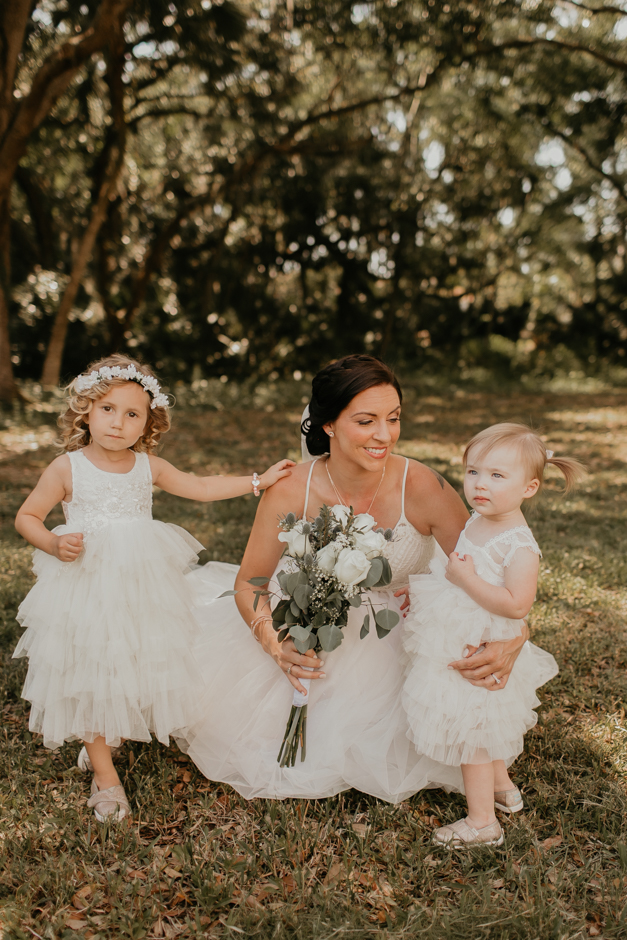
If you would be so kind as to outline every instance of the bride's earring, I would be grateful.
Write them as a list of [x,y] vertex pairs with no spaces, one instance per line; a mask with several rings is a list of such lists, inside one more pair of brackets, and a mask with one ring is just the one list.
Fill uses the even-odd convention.
[[328,434],[328,436],[332,438],[334,437],[334,433],[333,431],[329,431]]

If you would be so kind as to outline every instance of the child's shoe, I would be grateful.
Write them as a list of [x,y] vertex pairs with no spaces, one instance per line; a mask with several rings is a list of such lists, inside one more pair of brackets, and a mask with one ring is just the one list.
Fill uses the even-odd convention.
[[510,814],[521,811],[524,807],[523,800],[519,789],[516,787],[502,791],[495,791],[495,807],[503,812]]
[[93,773],[93,767],[88,754],[86,747],[83,746],[78,756],[77,762],[77,766],[81,771]]
[[437,844],[452,848],[481,845],[494,846],[499,846],[503,844],[504,839],[501,827],[497,820],[485,827],[477,829],[469,825],[465,818],[436,830],[433,835],[433,841]]
[[131,810],[124,789],[120,784],[100,791],[93,780],[91,790],[91,795],[87,803],[88,807],[93,808],[96,819],[100,822],[119,822],[131,814]]

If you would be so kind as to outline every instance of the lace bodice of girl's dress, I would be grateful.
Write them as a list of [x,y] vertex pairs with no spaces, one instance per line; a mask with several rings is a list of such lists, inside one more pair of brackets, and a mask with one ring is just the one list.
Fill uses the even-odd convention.
[[148,454],[136,452],[134,467],[126,474],[116,474],[101,470],[88,460],[82,450],[67,453],[72,467],[73,492],[71,502],[62,504],[67,525],[84,534],[90,534],[107,525],[152,518],[152,478]]
[[[394,592],[408,585],[410,575],[421,573],[427,571],[435,550],[435,539],[431,536],[426,536],[422,534],[410,523],[405,514],[405,501],[406,483],[409,465],[409,459],[405,457],[405,467],[403,476],[401,496],[401,513],[398,521],[393,531],[393,538],[386,546],[386,554],[391,566],[393,577],[387,590]],[[306,519],[309,499],[310,484],[314,466],[318,458],[312,462],[308,477],[305,498],[304,515]]]
[[541,557],[541,551],[528,525],[517,526],[502,532],[491,538],[483,545],[479,545],[470,540],[468,532],[475,520],[479,518],[479,514],[475,512],[471,516],[460,535],[456,548],[457,552],[461,555],[471,555],[478,575],[484,580],[497,586],[503,586],[505,582],[505,568],[509,566],[517,550],[521,548],[526,548]]

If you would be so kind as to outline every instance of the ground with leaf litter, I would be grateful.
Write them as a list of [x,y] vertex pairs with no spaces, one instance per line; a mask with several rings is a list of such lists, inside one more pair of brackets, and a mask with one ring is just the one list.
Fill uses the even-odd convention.
[[[54,453],[52,417],[41,412],[15,416],[0,433],[1,544],[0,623],[3,746],[0,753],[0,936],[14,940],[73,938],[317,938],[424,938],[428,940],[621,938],[627,936],[627,727],[625,721],[627,642],[625,616],[627,605],[627,394],[622,390],[588,393],[431,393],[410,388],[398,452],[424,461],[460,486],[462,444],[481,427],[502,419],[534,421],[555,451],[577,455],[587,463],[591,475],[574,495],[563,499],[558,478],[550,476],[544,499],[529,520],[544,552],[538,597],[531,619],[533,639],[557,656],[561,674],[539,693],[544,705],[513,775],[525,793],[526,811],[505,822],[505,846],[451,854],[430,846],[431,829],[460,815],[463,800],[435,789],[393,807],[354,791],[324,801],[246,802],[230,789],[207,781],[176,748],[127,743],[119,755],[120,774],[135,811],[131,824],[110,829],[96,824],[86,805],[88,781],[76,768],[77,743],[49,753],[28,731],[28,711],[19,694],[26,666],[9,658],[19,633],[14,612],[31,583],[29,549],[12,529],[13,514]],[[224,405],[179,408],[162,454],[194,473],[260,470],[280,456],[299,453],[300,394],[288,408],[232,396]],[[155,516],[185,526],[208,547],[201,560],[239,561],[255,509],[252,496],[216,505],[197,505],[156,493]]]

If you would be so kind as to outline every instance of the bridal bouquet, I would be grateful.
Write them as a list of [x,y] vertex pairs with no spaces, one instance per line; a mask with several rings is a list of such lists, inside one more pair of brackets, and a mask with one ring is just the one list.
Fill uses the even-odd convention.
[[[368,607],[359,633],[362,640],[374,625],[379,638],[384,637],[399,621],[399,614],[386,608],[375,611],[369,590],[386,587],[392,580],[391,567],[383,552],[387,540],[392,538],[392,530],[375,529],[375,520],[368,514],[354,515],[352,510],[340,505],[331,508],[325,505],[312,523],[288,513],[280,522],[279,540],[286,543],[285,568],[277,573],[280,595],[260,586],[266,579],[254,578],[250,581],[258,587],[254,604],[256,610],[261,597],[273,595],[279,599],[272,613],[273,624],[281,642],[290,635],[299,652],[305,653],[309,650],[331,652],[341,644],[350,608]],[[290,715],[278,759],[281,766],[294,766],[299,747],[304,761],[306,753],[307,696],[295,691]],[[307,689],[311,680],[300,680]]]

